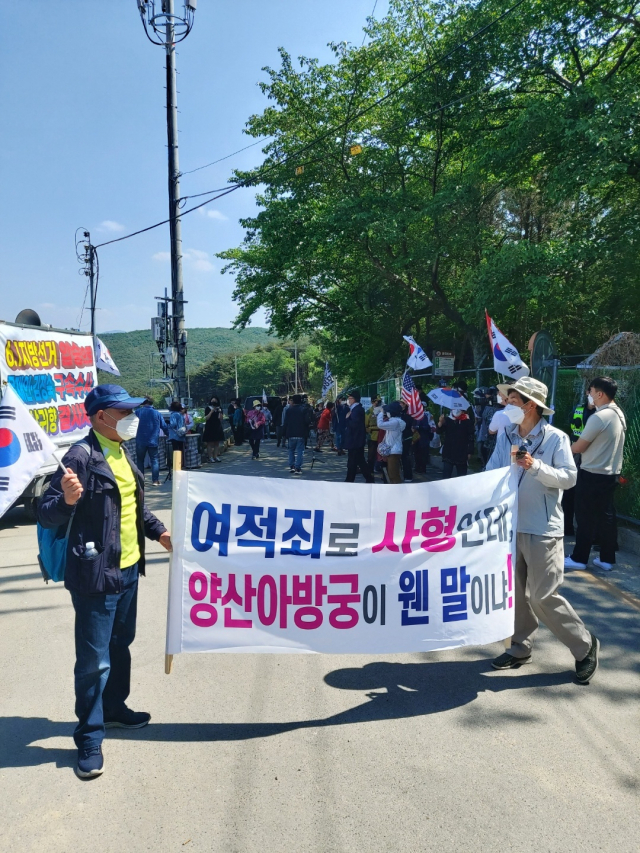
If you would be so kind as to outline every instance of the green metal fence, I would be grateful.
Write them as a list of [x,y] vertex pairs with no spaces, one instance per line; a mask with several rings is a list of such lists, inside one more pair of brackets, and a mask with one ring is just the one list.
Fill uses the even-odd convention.
[[[624,412],[627,422],[623,469],[616,497],[616,506],[619,513],[640,523],[640,367],[599,367],[586,370],[576,367],[585,356],[574,356],[562,358],[556,384],[554,425],[570,434],[570,424],[575,407],[584,401],[589,381],[598,375],[609,375],[619,384],[616,402]],[[400,378],[391,378],[368,383],[357,388],[363,397],[381,396],[388,402],[399,398]],[[504,382],[505,378],[486,368],[477,370],[460,371],[456,377],[467,380],[470,395],[477,384],[489,386]],[[414,374],[414,381],[427,391],[437,386],[437,377],[428,374]]]

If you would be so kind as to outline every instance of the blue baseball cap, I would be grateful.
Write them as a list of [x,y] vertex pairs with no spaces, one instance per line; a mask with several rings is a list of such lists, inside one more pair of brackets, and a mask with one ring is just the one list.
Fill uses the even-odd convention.
[[87,396],[84,402],[85,409],[88,416],[93,416],[100,410],[111,408],[124,409],[128,409],[132,410],[140,406],[146,398],[142,397],[131,397],[125,389],[118,385],[106,384],[95,387]]

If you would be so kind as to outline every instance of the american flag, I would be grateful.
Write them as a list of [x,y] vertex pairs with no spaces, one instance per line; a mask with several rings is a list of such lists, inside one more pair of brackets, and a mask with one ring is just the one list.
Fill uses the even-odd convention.
[[408,405],[408,413],[414,420],[421,420],[424,416],[424,408],[417,389],[415,387],[410,375],[405,371],[402,382],[401,399]]
[[322,389],[322,395],[324,398],[332,386],[334,381],[328,363],[326,361],[325,366]]

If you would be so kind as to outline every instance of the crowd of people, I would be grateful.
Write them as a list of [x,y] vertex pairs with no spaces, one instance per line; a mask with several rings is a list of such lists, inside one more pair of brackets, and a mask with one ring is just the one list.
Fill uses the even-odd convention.
[[[412,419],[404,402],[375,400],[366,412],[358,391],[350,391],[346,398],[314,406],[298,393],[267,406],[257,398],[244,410],[239,399],[233,401],[226,413],[237,445],[248,438],[253,460],[260,460],[260,446],[274,428],[278,447],[287,446],[290,472],[300,475],[306,446],[315,432],[314,452],[323,452],[325,447],[347,457],[346,482],[354,482],[358,473],[370,484],[379,470],[390,483],[411,483],[414,469],[424,472],[431,451],[440,445],[443,477],[465,476],[476,443],[486,471],[517,465],[518,499],[514,576],[514,629],[509,649],[491,662],[495,670],[516,669],[529,662],[541,620],[569,650],[574,658],[577,682],[588,683],[598,669],[599,641],[559,591],[565,568],[585,569],[595,544],[601,551],[594,563],[605,571],[614,567],[617,545],[613,495],[622,464],[626,421],[615,400],[618,385],[607,376],[590,381],[587,398],[574,412],[571,437],[548,423],[547,386],[526,376],[512,384],[477,390],[471,407],[464,384],[457,385],[461,401],[435,423],[427,407],[423,419]],[[102,744],[107,727],[135,729],[148,725],[151,714],[128,708],[131,660],[129,648],[135,636],[138,577],[144,574],[144,537],[173,548],[168,530],[144,505],[145,461],[149,456],[153,486],[159,484],[158,446],[161,431],[175,450],[182,450],[194,419],[180,402],[172,402],[167,422],[148,400],[131,397],[121,386],[102,385],[89,392],[84,405],[92,427],[86,439],[71,446],[38,506],[38,522],[45,528],[63,527],[67,533],[65,581],[75,610],[76,663],[75,667],[77,774],[84,779],[100,775],[104,768]],[[224,435],[224,414],[218,397],[212,396],[204,413],[202,437],[207,459],[217,464]],[[563,538],[575,512],[576,535],[572,556],[564,557]],[[124,450],[124,441],[136,441],[137,466]]]

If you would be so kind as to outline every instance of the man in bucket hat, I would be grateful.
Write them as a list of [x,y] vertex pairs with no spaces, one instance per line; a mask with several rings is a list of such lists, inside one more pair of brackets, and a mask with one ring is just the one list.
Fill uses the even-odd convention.
[[568,602],[557,591],[563,580],[564,569],[562,491],[575,485],[577,472],[567,435],[547,423],[543,416],[554,413],[546,404],[547,386],[531,377],[521,377],[514,385],[499,385],[498,390],[507,399],[508,407],[515,407],[513,422],[498,439],[486,471],[510,465],[512,444],[519,446],[514,460],[518,468],[518,512],[516,542],[515,588],[515,624],[510,649],[492,662],[494,669],[512,669],[529,662],[540,620],[568,647],[576,661],[576,678],[581,683],[588,683],[596,671],[598,664],[599,641],[586,627]]
[[171,550],[171,539],[163,524],[144,506],[144,477],[123,449],[123,441],[135,437],[138,419],[134,411],[144,398],[134,398],[118,385],[101,385],[87,395],[84,405],[93,426],[87,437],[70,448],[63,460],[67,473],[57,472],[38,507],[38,520],[43,527],[68,526],[70,521],[64,586],[70,591],[75,614],[76,665],[74,669],[77,724],[73,737],[78,748],[77,775],[86,779],[101,775],[104,765],[101,745],[108,727],[140,728],[149,722],[150,714],[129,709],[125,703],[130,691],[131,656],[129,648],[135,637],[138,577],[145,574],[144,543],[145,536]]

